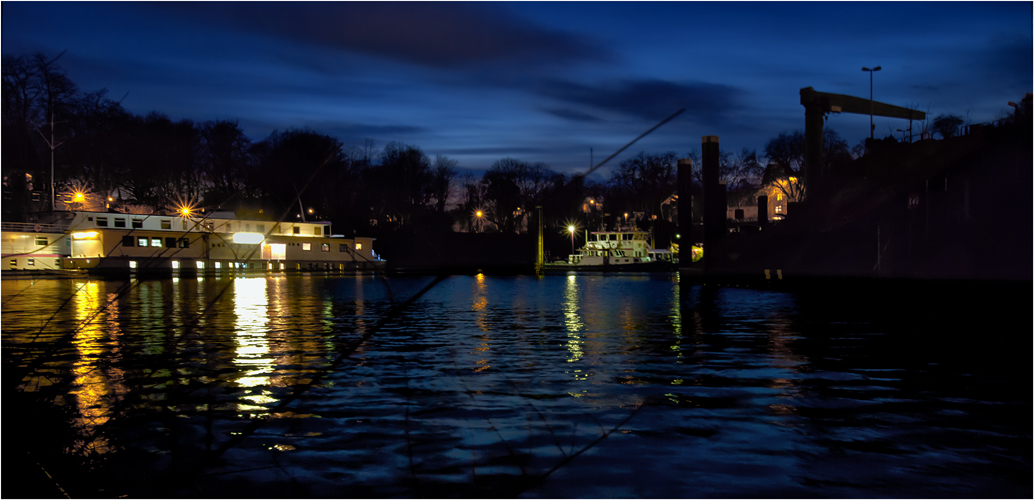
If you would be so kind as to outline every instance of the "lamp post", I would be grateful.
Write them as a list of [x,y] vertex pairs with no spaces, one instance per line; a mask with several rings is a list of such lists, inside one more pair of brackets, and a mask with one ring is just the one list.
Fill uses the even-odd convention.
[[871,69],[863,66],[862,70],[865,71],[870,72],[870,138],[874,139],[873,109],[873,72],[881,70],[881,66],[876,66]]
[[482,232],[481,229],[481,221],[483,216],[483,212],[481,210],[477,210],[476,213],[477,220],[476,231],[474,232]]
[[567,228],[570,234],[571,238],[571,254],[573,255],[575,250],[574,249],[574,237],[575,231],[576,229],[574,225],[569,225],[568,228]]

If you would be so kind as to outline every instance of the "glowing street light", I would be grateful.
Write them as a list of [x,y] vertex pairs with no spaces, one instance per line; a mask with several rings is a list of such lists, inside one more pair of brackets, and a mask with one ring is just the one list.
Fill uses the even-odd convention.
[[569,225],[568,228],[567,228],[570,234],[571,238],[571,251],[572,255],[573,255],[575,251],[574,246],[574,236],[576,228],[574,225]]

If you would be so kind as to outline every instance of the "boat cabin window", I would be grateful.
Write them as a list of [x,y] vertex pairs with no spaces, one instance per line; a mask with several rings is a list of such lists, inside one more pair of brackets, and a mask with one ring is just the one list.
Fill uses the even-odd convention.
[[115,218],[114,221],[114,227],[121,228],[125,228],[126,226],[126,222],[125,218]]
[[611,241],[616,241],[618,235],[615,233],[607,235],[610,237],[608,239]]
[[134,247],[135,245],[135,239],[132,235],[127,235],[122,237],[122,245],[125,247]]
[[175,248],[177,245],[177,239],[174,237],[166,237],[165,240],[165,247],[170,248]]
[[320,227],[316,226],[317,227],[313,227],[313,234],[317,236],[323,235]]
[[143,228],[143,220],[134,218],[133,220],[132,218],[132,228],[136,229],[140,229]]
[[323,243],[321,246],[321,251],[325,252],[329,252],[330,250],[330,244],[326,243]]
[[180,238],[178,241],[178,247],[181,248],[189,248],[189,240],[186,238]]
[[293,234],[298,235],[300,235],[300,230],[301,228],[297,226],[293,227]]
[[305,251],[310,251],[311,249],[311,243],[302,243],[302,250]]
[[265,233],[264,224],[257,224],[256,227],[256,232],[261,233]]
[[147,247],[148,245],[148,238],[146,237],[139,237],[137,240],[138,246],[143,247]]
[[161,229],[165,229],[166,230],[171,229],[171,220],[166,219],[162,219],[164,220],[161,220]]
[[48,244],[48,238],[46,237],[36,236],[35,240],[35,244],[39,246],[47,246]]
[[630,233],[624,233],[620,236],[622,236],[622,240],[631,240],[633,235]]
[[162,246],[162,242],[161,238],[157,237],[152,237],[151,240],[151,246],[154,247],[160,247]]

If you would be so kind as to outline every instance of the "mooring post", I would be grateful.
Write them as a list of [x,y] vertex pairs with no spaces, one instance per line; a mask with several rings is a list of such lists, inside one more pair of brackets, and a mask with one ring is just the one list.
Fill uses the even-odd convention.
[[692,216],[692,195],[691,191],[692,179],[692,159],[679,159],[677,166],[678,210],[678,226],[679,242],[678,258],[680,267],[686,267],[692,264],[692,246],[694,241],[692,227],[693,223]]
[[719,137],[712,135],[702,137],[702,169],[703,191],[704,221],[704,256],[703,260],[705,273],[712,269],[715,259],[714,246],[720,238],[723,230],[721,224],[725,214],[725,207],[721,206],[723,196],[720,192],[721,187],[719,183]]

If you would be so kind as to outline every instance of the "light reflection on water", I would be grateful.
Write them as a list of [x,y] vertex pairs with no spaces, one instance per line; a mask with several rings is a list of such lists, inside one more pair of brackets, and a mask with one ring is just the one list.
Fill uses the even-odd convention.
[[[385,313],[430,282],[430,278],[237,277],[133,282],[3,281],[3,354],[5,366],[25,365],[64,332],[76,332],[17,386],[59,408],[70,408],[68,435],[52,453],[95,457],[90,473],[61,469],[83,495],[180,496],[583,496],[746,497],[769,496],[1030,496],[1030,390],[1003,391],[1014,375],[1008,362],[987,361],[978,343],[960,347],[944,343],[966,319],[901,321],[893,301],[850,302],[843,294],[782,292],[679,284],[675,275],[500,277],[480,275],[449,277],[398,315]],[[57,312],[46,328],[34,312],[42,306]],[[918,315],[929,319],[959,308],[943,300],[945,308]]]

